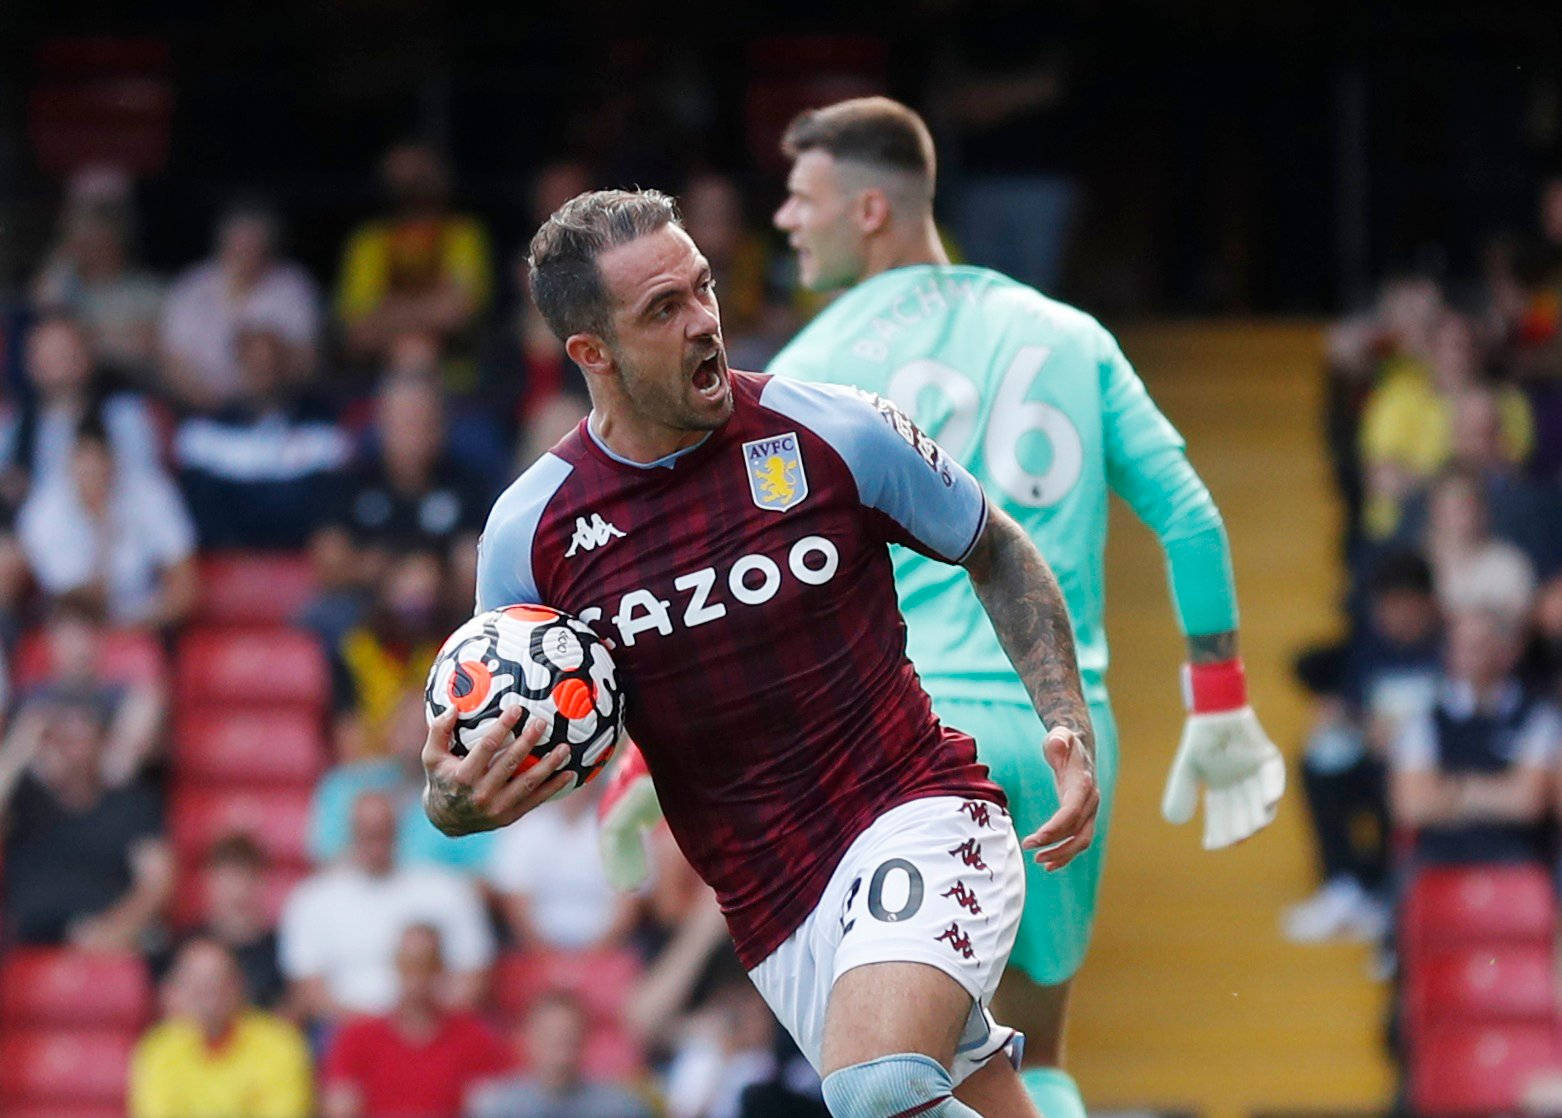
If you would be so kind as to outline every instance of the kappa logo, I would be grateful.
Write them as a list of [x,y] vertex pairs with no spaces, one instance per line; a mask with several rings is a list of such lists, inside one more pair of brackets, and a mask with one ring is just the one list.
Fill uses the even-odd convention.
[[962,931],[957,922],[952,922],[948,928],[935,937],[935,941],[948,942],[951,948],[963,958],[969,960],[976,956],[969,935]]
[[757,507],[771,511],[784,512],[801,503],[808,495],[808,483],[801,454],[800,443],[794,431],[786,434],[743,443],[742,450],[752,497]]
[[953,899],[957,905],[964,907],[971,915],[980,915],[982,911],[977,895],[965,885],[964,881],[957,881],[953,887],[941,894],[942,897]]
[[608,543],[611,539],[624,537],[625,533],[607,521],[599,514],[592,514],[589,520],[585,517],[577,517],[570,546],[565,554],[565,558],[573,557],[578,551],[591,551]]

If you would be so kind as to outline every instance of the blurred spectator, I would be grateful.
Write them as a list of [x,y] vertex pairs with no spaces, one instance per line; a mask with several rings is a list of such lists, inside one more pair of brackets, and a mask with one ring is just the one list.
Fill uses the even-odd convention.
[[582,1065],[588,1023],[584,1008],[570,993],[559,991],[542,994],[530,1007],[515,1036],[525,1073],[479,1086],[470,1096],[465,1118],[651,1118],[653,1112],[643,1100],[619,1086],[587,1080]]
[[240,380],[238,394],[224,409],[210,416],[193,416],[180,422],[174,438],[174,459],[204,547],[302,548],[333,506],[342,471],[351,458],[352,444],[331,408],[300,390],[288,377],[289,341],[271,322],[253,321],[235,325]]
[[280,928],[280,959],[291,989],[292,1003],[306,1018],[334,1022],[348,1014],[389,1012],[396,1000],[395,954],[402,931],[414,923],[429,923],[439,930],[451,971],[442,978],[441,1002],[456,1009],[480,1005],[494,953],[493,935],[480,894],[469,881],[431,866],[403,867],[396,860],[396,808],[386,795],[366,791],[353,804],[351,845],[341,862],[310,877],[287,899]]
[[358,576],[371,583],[383,577],[393,558],[412,550],[436,550],[456,571],[452,598],[468,604],[474,595],[465,592],[468,582],[475,584],[475,544],[498,487],[477,476],[458,460],[448,443],[443,396],[436,381],[407,374],[384,380],[377,396],[374,456],[351,477],[336,521],[325,530],[343,532],[358,553]]
[[263,324],[277,340],[279,373],[284,380],[298,383],[313,372],[320,324],[319,296],[314,282],[300,265],[277,257],[280,225],[277,215],[266,205],[246,200],[229,208],[218,221],[213,256],[183,273],[170,290],[161,321],[160,336],[164,359],[163,379],[166,390],[189,407],[208,411],[249,396],[252,390],[245,377],[239,335],[242,327]]
[[205,910],[200,934],[220,944],[232,956],[241,973],[249,1002],[264,1009],[274,1009],[282,1003],[286,988],[278,957],[278,938],[265,904],[265,873],[269,865],[266,854],[249,834],[237,833],[216,840],[208,850],[203,865]]
[[117,625],[168,628],[178,625],[194,606],[196,596],[195,529],[178,490],[160,469],[129,469],[117,462],[107,432],[95,415],[83,418],[73,445],[68,473],[39,482],[18,514],[18,536],[29,566],[39,585],[49,594],[87,594],[102,601],[108,617]]
[[825,1115],[818,1078],[795,1048],[782,1040],[778,1023],[752,983],[744,976],[734,975],[717,990],[689,1025],[667,1075],[666,1097],[668,1118],[744,1118],[762,1113],[787,1116]]
[[13,508],[20,504],[29,485],[40,486],[66,475],[77,430],[84,419],[95,417],[106,431],[117,463],[128,472],[157,467],[161,460],[160,443],[154,418],[144,398],[129,392],[104,393],[85,334],[77,320],[55,313],[35,323],[26,336],[25,365],[31,393],[5,425],[1,455],[7,475],[0,479],[0,497]]
[[1370,579],[1367,623],[1345,646],[1308,653],[1298,666],[1304,681],[1318,698],[1302,765],[1303,782],[1318,848],[1323,884],[1313,896],[1287,910],[1281,923],[1288,938],[1297,942],[1314,942],[1342,935],[1375,942],[1387,929],[1388,909],[1381,894],[1386,881],[1389,830],[1383,757],[1407,720],[1421,716],[1432,707],[1440,671],[1440,617],[1429,564],[1413,551],[1382,556]]
[[750,229],[745,217],[741,192],[732,176],[707,170],[691,176],[679,200],[685,227],[711,265],[721,306],[723,333],[735,368],[763,368],[787,339],[765,336],[766,286],[768,275],[767,242]]
[[490,863],[499,831],[453,837],[444,835],[428,819],[422,800],[425,778],[420,756],[426,733],[425,700],[422,685],[410,686],[402,695],[386,728],[390,756],[347,759],[327,772],[316,787],[312,803],[309,840],[310,855],[319,865],[335,859],[349,846],[353,805],[363,791],[380,791],[398,808],[397,847],[399,860],[409,865],[429,863],[474,874]]
[[[1444,312],[1432,331],[1426,361],[1400,361],[1383,377],[1366,402],[1361,435],[1362,455],[1367,474],[1368,493],[1367,518],[1372,534],[1379,537],[1392,533],[1404,500],[1454,456],[1454,426],[1456,407],[1467,414],[1473,403],[1465,394],[1485,389],[1486,361],[1469,320],[1456,312]],[[1527,400],[1515,387],[1505,386],[1491,391],[1490,402],[1497,407],[1495,442],[1503,464],[1523,463],[1533,449],[1534,424]]]
[[1362,456],[1362,427],[1366,404],[1377,382],[1401,370],[1422,371],[1430,361],[1434,326],[1444,309],[1441,290],[1436,281],[1427,276],[1407,274],[1389,278],[1380,288],[1373,307],[1344,319],[1330,329],[1327,339],[1328,386],[1325,425],[1335,476],[1347,506],[1346,552],[1353,555],[1363,534],[1385,532],[1398,514],[1393,504],[1378,504],[1373,514],[1376,523],[1368,523]]
[[459,394],[473,389],[476,371],[469,352],[457,352],[469,345],[472,326],[490,301],[492,280],[488,235],[477,219],[450,211],[450,173],[443,159],[429,144],[406,141],[385,154],[380,170],[389,210],[382,218],[366,223],[353,233],[344,252],[335,309],[345,327],[348,351],[357,358],[383,359],[393,338],[406,332],[426,332],[437,338],[441,351],[456,358],[447,364],[447,387]]
[[160,796],[141,778],[111,790],[102,780],[107,712],[89,696],[59,697],[52,702],[35,704],[18,716],[0,747],[0,826],[4,826],[4,915],[12,936],[19,942],[49,944],[67,942],[89,950],[119,951],[140,949],[164,917],[173,889],[173,856],[163,836]]
[[397,711],[410,694],[422,694],[429,665],[453,626],[452,619],[470,609],[471,596],[464,599],[459,615],[448,597],[447,567],[437,553],[419,550],[397,556],[375,585],[375,599],[365,620],[348,631],[331,655],[337,755],[342,762],[384,756],[394,751],[392,733]]
[[103,751],[102,774],[107,787],[120,787],[139,774],[155,759],[162,744],[167,698],[164,680],[156,678],[120,682],[104,678],[101,671],[106,634],[102,600],[96,593],[76,591],[63,594],[51,602],[43,633],[48,659],[48,675],[44,680],[23,690],[17,699],[22,712],[36,706],[46,707],[64,697],[87,695],[108,714],[107,740]]
[[489,868],[489,882],[501,896],[504,915],[513,938],[522,947],[535,945],[572,950],[615,947],[623,943],[635,925],[640,907],[633,896],[615,891],[604,876],[596,836],[596,806],[601,786],[595,785],[541,806],[500,831]]
[[1433,710],[1409,721],[1390,748],[1390,804],[1394,825],[1416,831],[1414,856],[1418,864],[1539,859],[1545,855],[1543,832],[1551,770],[1562,734],[1562,718],[1552,706],[1527,694],[1513,673],[1522,648],[1523,626],[1511,615],[1477,607],[1450,614],[1445,672]]
[[[522,424],[561,395],[584,400],[588,394],[583,376],[564,351],[562,342],[553,335],[528,294],[529,284],[526,251],[524,247],[512,257],[511,276],[515,297],[512,310],[502,317],[483,348],[483,381],[490,387],[496,407],[504,406]],[[574,160],[556,160],[545,165],[534,178],[527,228],[535,229],[568,200],[594,187],[593,173],[585,164]]]
[[307,1118],[312,1114],[312,1071],[306,1042],[296,1027],[284,1019],[254,1008],[247,1002],[242,972],[227,947],[215,939],[198,937],[181,946],[164,988],[168,1017],[139,1040],[132,1058],[128,1093],[131,1118]]
[[59,239],[32,282],[32,305],[42,313],[62,312],[73,316],[82,326],[95,359],[117,379],[150,388],[157,345],[157,326],[165,287],[158,277],[136,266],[131,255],[130,214],[127,201],[72,201],[68,203],[61,217]]
[[1488,608],[1519,618],[1525,614],[1535,591],[1536,577],[1532,563],[1516,545],[1493,534],[1485,492],[1479,476],[1466,469],[1452,469],[1437,481],[1428,495],[1424,535],[1438,596],[1445,610]]
[[388,1014],[351,1020],[334,1036],[323,1065],[324,1118],[458,1118],[472,1086],[507,1069],[512,1060],[499,1037],[475,1014],[447,1010],[441,997],[447,982],[439,929],[431,924],[419,923],[402,928],[393,947],[398,990]]

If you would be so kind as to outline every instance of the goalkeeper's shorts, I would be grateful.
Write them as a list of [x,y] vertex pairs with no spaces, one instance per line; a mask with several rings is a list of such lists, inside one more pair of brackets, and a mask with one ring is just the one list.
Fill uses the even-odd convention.
[[[1116,727],[1108,704],[1091,702],[1089,709],[1095,736],[1098,780],[1101,798],[1092,845],[1062,869],[1051,873],[1035,863],[1033,851],[1026,854],[1026,896],[1024,912],[1009,964],[1042,985],[1054,985],[1073,977],[1084,959],[1094,921],[1100,878],[1106,852],[1118,759]],[[935,710],[944,722],[975,737],[979,756],[1008,797],[1010,814],[1021,839],[1036,831],[1059,807],[1053,774],[1041,750],[1046,731],[1032,708],[1011,703],[940,698],[934,695]]]

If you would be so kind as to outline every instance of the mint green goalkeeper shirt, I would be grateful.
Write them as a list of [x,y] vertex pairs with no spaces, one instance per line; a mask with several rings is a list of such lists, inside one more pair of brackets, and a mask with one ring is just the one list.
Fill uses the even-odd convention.
[[[1185,456],[1183,440],[1154,404],[1111,334],[1091,317],[997,272],[977,267],[916,265],[881,273],[848,290],[818,314],[771,363],[768,371],[781,376],[855,386],[893,400],[980,480],[989,497],[1024,527],[1056,573],[1071,613],[1087,700],[1105,703],[1104,563],[1110,490],[1120,494],[1159,538],[1166,552],[1173,597],[1184,634],[1203,635],[1236,629],[1237,613],[1228,544],[1219,512]],[[964,571],[895,547],[896,580],[908,626],[908,650],[933,697],[1030,703]]]

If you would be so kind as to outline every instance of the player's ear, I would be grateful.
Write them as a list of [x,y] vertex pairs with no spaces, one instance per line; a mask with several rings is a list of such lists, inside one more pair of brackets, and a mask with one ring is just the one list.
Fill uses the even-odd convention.
[[865,235],[877,234],[888,225],[891,217],[891,208],[886,192],[877,188],[871,188],[858,193],[856,205],[856,219],[860,231]]
[[593,333],[577,333],[570,336],[564,343],[564,347],[571,360],[587,375],[605,375],[613,372],[613,361],[609,350],[603,339]]

